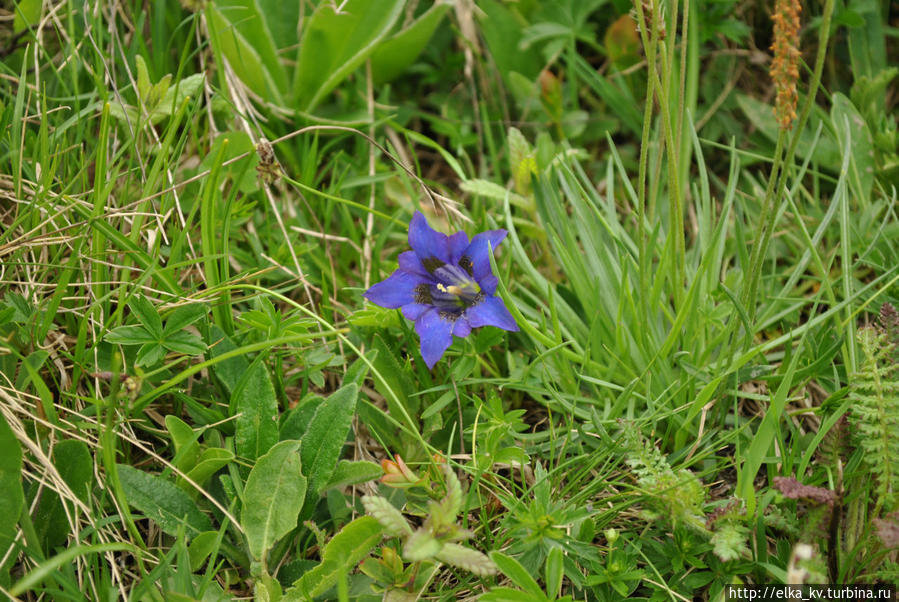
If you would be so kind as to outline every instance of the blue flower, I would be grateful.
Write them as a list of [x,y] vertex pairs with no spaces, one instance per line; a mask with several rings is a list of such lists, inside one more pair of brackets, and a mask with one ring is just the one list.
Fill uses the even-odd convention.
[[420,337],[421,353],[429,369],[440,359],[453,340],[453,336],[467,337],[475,327],[493,326],[510,331],[519,331],[518,326],[500,298],[494,295],[499,281],[490,269],[489,248],[495,248],[508,233],[501,229],[479,233],[470,241],[464,231],[448,236],[432,229],[423,215],[416,211],[410,223],[408,239],[412,250],[399,254],[399,267],[389,278],[370,287],[363,295],[370,301],[385,308],[400,308],[406,318],[414,321],[416,330]]

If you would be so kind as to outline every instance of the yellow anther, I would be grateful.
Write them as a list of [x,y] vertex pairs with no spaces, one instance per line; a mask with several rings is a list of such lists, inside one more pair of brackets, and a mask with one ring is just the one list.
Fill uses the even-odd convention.
[[454,285],[452,285],[446,288],[446,292],[448,292],[454,295],[459,296],[463,294],[463,289],[458,286]]

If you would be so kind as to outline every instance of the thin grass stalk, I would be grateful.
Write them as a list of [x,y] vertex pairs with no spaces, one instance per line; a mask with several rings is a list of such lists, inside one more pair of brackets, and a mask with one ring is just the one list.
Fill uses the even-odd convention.
[[[744,289],[743,302],[751,318],[755,318],[757,308],[756,301],[762,265],[765,259],[772,234],[777,213],[771,209],[779,204],[785,191],[788,168],[792,163],[800,138],[812,109],[820,81],[829,40],[831,20],[834,8],[834,0],[826,0],[820,28],[819,45],[814,69],[807,96],[785,155],[781,155],[787,136],[786,129],[781,129],[778,137],[772,169],[766,189],[758,236],[751,255],[747,285]],[[751,341],[752,333],[747,333],[747,344]]]

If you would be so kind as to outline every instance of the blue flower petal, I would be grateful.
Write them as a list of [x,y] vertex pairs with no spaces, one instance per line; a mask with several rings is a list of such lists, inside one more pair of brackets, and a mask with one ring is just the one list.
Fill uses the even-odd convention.
[[404,271],[420,276],[424,279],[431,279],[431,275],[427,271],[414,251],[405,251],[399,255],[398,259],[399,263],[399,268]]
[[436,231],[430,227],[424,215],[417,211],[410,222],[408,240],[410,245],[422,262],[426,262],[431,258],[435,258],[447,264],[450,260],[448,249],[448,237],[444,234]]
[[448,247],[451,263],[458,264],[459,259],[460,259],[469,245],[469,240],[467,235],[464,231],[456,233],[448,237]]
[[490,295],[494,294],[498,286],[499,281],[497,277],[491,273],[485,277],[481,279],[478,283],[481,289],[485,294]]
[[405,318],[414,321],[426,311],[432,308],[434,306],[417,303],[413,303],[402,306],[401,311]]
[[376,305],[387,308],[397,308],[414,302],[414,290],[416,286],[422,283],[422,278],[401,270],[395,270],[389,278],[370,287],[363,296]]
[[489,255],[489,246],[495,249],[505,237],[508,231],[501,229],[482,232],[475,235],[467,248],[463,253],[463,257],[467,257],[470,260],[472,273],[475,279],[479,281],[491,274]]
[[486,296],[481,302],[467,309],[466,314],[471,327],[475,328],[485,326],[493,326],[510,331],[518,331],[519,327],[499,297],[491,296]]
[[471,332],[472,328],[468,321],[464,316],[460,316],[455,322],[453,326],[453,330],[452,335],[463,338],[467,337]]
[[438,310],[430,309],[420,315],[415,323],[416,330],[420,338],[421,354],[427,366],[430,370],[442,356],[452,342],[452,334],[454,323],[440,317]]

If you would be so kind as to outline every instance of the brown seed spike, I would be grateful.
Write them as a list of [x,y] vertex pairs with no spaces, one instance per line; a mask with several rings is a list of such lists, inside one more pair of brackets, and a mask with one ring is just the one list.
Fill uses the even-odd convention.
[[798,48],[801,5],[799,0],[775,0],[775,8],[771,18],[774,23],[774,41],[770,49],[775,53],[769,70],[776,89],[775,112],[781,130],[790,130],[796,115],[796,107],[798,102],[797,83],[799,76],[799,62],[801,54]]

